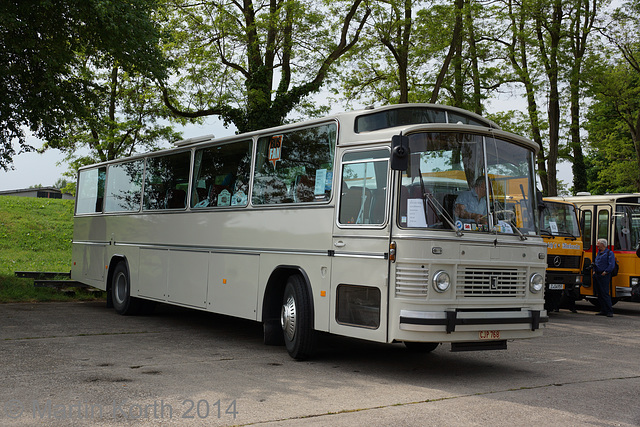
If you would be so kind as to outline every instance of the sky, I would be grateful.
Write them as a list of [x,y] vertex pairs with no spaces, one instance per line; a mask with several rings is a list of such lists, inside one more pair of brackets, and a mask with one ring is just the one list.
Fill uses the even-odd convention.
[[[52,186],[61,178],[72,180],[62,175],[68,170],[67,164],[59,164],[64,157],[59,150],[48,150],[44,153],[30,152],[14,156],[13,161],[14,170],[6,172],[0,168],[0,191],[8,190],[23,189],[38,185],[46,186]],[[233,127],[225,128],[220,120],[208,117],[202,125],[190,125],[182,128],[176,125],[176,130],[182,131],[184,139],[212,134],[218,137],[233,135],[236,131]],[[43,142],[34,137],[28,137],[27,142],[36,148],[40,148]],[[167,143],[166,148],[171,147]]]
[[[14,157],[14,169],[7,172],[0,169],[0,191],[8,190],[23,189],[38,185],[47,186],[53,186],[61,177],[70,180],[62,175],[68,170],[67,164],[59,164],[64,156],[57,150],[49,150],[42,154],[36,152],[24,153]],[[184,139],[212,134],[218,137],[229,136],[235,134],[235,127],[225,128],[222,121],[210,116],[201,125],[190,125],[178,130],[182,130]],[[558,169],[558,179],[571,186],[573,179],[570,163],[560,163]],[[36,148],[41,148],[42,141],[32,137],[26,141]]]

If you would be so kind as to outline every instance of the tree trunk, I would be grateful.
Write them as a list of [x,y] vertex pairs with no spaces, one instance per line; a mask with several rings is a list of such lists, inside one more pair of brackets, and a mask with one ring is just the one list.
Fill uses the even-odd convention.
[[441,88],[457,47],[461,42],[463,21],[462,20],[462,13],[464,5],[464,0],[455,0],[455,24],[451,42],[448,53],[444,60],[433,89],[430,100],[431,103],[436,103],[439,96],[439,92]]
[[471,76],[473,84],[473,111],[478,114],[482,114],[483,110],[482,105],[480,78],[477,50],[475,36],[473,17],[471,13],[471,7],[470,0],[466,0],[465,10],[466,24],[468,34],[469,50],[469,54],[471,62]]

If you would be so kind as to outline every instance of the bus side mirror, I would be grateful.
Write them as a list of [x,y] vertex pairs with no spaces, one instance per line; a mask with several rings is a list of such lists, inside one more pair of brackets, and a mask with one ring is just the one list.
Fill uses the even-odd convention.
[[392,138],[391,167],[392,170],[396,170],[405,171],[408,169],[408,163],[410,151],[409,146],[409,141],[407,136],[399,135],[394,135]]

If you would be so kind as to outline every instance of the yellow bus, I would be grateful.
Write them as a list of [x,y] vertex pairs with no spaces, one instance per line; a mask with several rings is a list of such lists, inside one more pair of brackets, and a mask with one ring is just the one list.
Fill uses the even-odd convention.
[[[80,168],[74,222],[72,279],[108,291],[108,302],[121,314],[136,314],[156,301],[253,320],[263,323],[265,344],[284,344],[292,358],[303,359],[312,356],[318,331],[385,343],[403,342],[410,350],[432,351],[441,343],[451,343],[451,351],[505,349],[508,340],[538,337],[548,319],[543,300],[546,249],[533,214],[536,203],[534,161],[538,146],[530,140],[501,130],[492,122],[462,109],[430,104],[403,104],[338,114],[315,120],[221,138],[179,141],[174,148]],[[520,200],[507,206],[494,194],[482,201],[487,214],[481,224],[458,221],[452,212],[455,199],[481,176],[488,187],[517,181]]]
[[544,198],[544,209],[540,211],[540,226],[542,235],[547,247],[547,265],[545,285],[545,303],[547,310],[557,311],[565,299],[580,299],[580,289],[582,281],[583,243],[578,220],[577,210],[572,203],[548,198]]
[[[612,278],[610,293],[613,303],[623,299],[640,301],[640,260],[637,255],[638,245],[640,241],[640,192],[631,194],[616,194],[596,195],[582,194],[577,196],[557,198],[573,203],[579,209],[583,240],[583,246],[586,268],[591,264],[597,252],[596,241],[601,238],[608,239],[609,249],[614,252],[619,268],[618,275]],[[585,270],[584,283],[580,295],[593,301],[596,294],[590,280],[590,273]]]

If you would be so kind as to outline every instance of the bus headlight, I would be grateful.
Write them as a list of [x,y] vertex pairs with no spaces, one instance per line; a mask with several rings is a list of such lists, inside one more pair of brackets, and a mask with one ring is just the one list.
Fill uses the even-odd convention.
[[530,280],[530,291],[533,293],[539,293],[544,287],[544,278],[541,274],[537,273],[535,273],[531,275]]
[[450,278],[449,274],[442,270],[435,273],[433,279],[433,285],[434,289],[438,292],[445,292],[449,288],[450,284]]
[[632,277],[630,280],[631,287],[632,286],[637,286],[639,282],[639,278],[637,277]]

